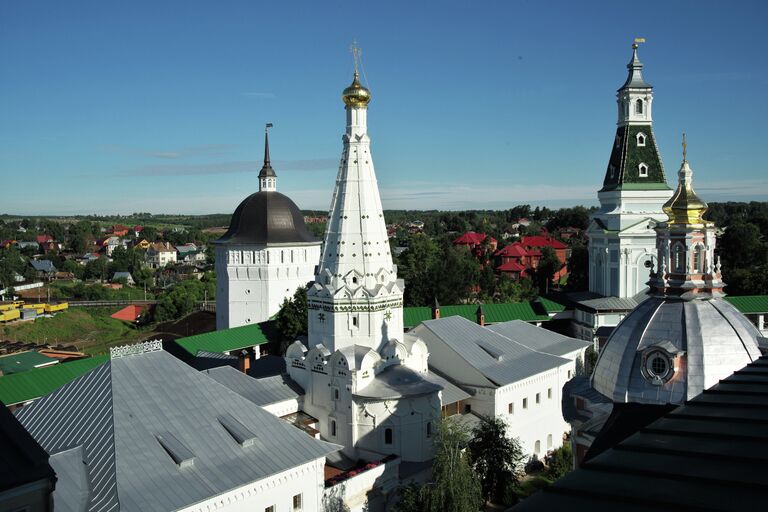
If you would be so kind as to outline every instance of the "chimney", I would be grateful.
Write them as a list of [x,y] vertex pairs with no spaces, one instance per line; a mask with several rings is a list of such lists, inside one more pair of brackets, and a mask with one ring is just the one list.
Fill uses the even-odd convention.
[[247,350],[242,350],[239,355],[238,360],[238,367],[240,371],[246,374],[250,368],[250,356]]
[[477,308],[476,312],[476,316],[477,322],[480,326],[484,326],[485,324],[485,318],[484,311],[481,303]]
[[434,301],[432,308],[432,319],[439,319],[440,317],[440,306],[436,297],[435,296]]

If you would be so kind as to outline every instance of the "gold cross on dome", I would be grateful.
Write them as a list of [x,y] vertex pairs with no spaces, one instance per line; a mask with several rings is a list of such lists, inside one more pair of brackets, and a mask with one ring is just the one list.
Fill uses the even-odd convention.
[[357,46],[356,40],[353,39],[353,41],[349,49],[353,56],[354,70],[356,75],[358,73],[359,61],[362,53],[362,49]]
[[687,145],[685,132],[683,132],[682,137],[683,156],[683,160],[687,162]]

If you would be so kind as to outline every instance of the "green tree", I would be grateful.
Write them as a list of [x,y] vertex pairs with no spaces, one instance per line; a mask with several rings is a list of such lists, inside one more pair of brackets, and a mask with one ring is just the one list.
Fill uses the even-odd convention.
[[484,417],[473,431],[468,446],[472,467],[480,479],[483,496],[489,501],[501,501],[506,485],[517,485],[521,474],[521,465],[524,455],[518,441],[507,436],[507,425],[502,418]]
[[398,272],[405,281],[405,304],[411,306],[422,306],[431,302],[435,295],[434,284],[431,277],[434,268],[440,258],[440,247],[428,237],[420,234],[409,236],[408,243],[408,248],[398,259]]
[[572,246],[570,257],[567,262],[568,268],[567,290],[572,291],[584,291],[588,289],[589,285],[589,278],[588,274],[589,264],[589,256],[587,247],[581,244]]
[[727,227],[719,242],[719,252],[722,258],[723,266],[728,269],[742,269],[765,264],[768,259],[768,252],[765,244],[761,239],[761,233],[756,225],[744,222],[737,222]]
[[548,292],[550,283],[551,283],[555,273],[559,270],[562,265],[553,248],[549,247],[543,247],[541,259],[539,261],[535,271],[536,280],[540,294],[545,294]]
[[293,342],[300,335],[306,335],[308,327],[307,291],[306,287],[298,287],[291,299],[286,298],[283,302],[275,318],[276,326],[280,333],[283,342],[281,348],[283,354],[288,344]]
[[480,275],[480,264],[465,247],[456,247],[448,242],[443,244],[442,253],[442,258],[433,266],[430,278],[434,286],[436,296],[441,303],[448,304],[457,304],[466,302],[475,294],[475,287]]
[[554,450],[545,456],[545,460],[544,461],[546,466],[545,475],[550,479],[554,481],[560,478],[571,471],[573,468],[573,455],[570,442],[565,442],[561,447]]
[[469,430],[457,422],[449,420],[444,420],[438,424],[435,440],[435,455],[433,463],[433,476],[434,484],[430,488],[428,498],[430,512],[442,511],[449,512],[475,512],[480,509],[483,500],[480,482],[477,475],[472,469],[465,449],[469,440]]

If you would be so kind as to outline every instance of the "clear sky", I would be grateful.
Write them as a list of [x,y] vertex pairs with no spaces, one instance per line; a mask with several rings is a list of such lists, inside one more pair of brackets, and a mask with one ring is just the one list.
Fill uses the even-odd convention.
[[436,2],[272,1],[7,1],[0,4],[0,213],[41,214],[230,212],[255,189],[263,151],[263,126],[272,121],[271,148],[279,189],[303,208],[328,209],[337,169],[345,120],[340,93],[351,81],[352,61],[348,48],[354,38],[363,50],[365,77],[374,97],[368,113],[374,160],[385,209],[503,209],[522,203],[556,206],[595,203],[613,141],[616,118],[615,91],[624,82],[634,36],[648,39],[640,50],[646,80],[654,86],[655,131],[669,181],[674,183],[681,158],[680,133],[686,130],[696,189],[705,200],[768,200],[768,168],[765,155],[766,89],[768,82],[765,36],[768,2],[714,1],[446,1]]

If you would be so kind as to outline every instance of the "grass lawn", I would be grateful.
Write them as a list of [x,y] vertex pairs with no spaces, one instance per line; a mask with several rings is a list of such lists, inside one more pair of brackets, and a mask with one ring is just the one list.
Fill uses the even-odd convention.
[[0,332],[3,338],[25,342],[46,343],[53,345],[60,343],[75,345],[79,350],[92,354],[107,353],[110,346],[134,343],[148,337],[152,331],[148,329],[139,329],[125,322],[109,317],[120,308],[72,308],[49,318],[39,318],[33,321],[19,322],[0,327]]

